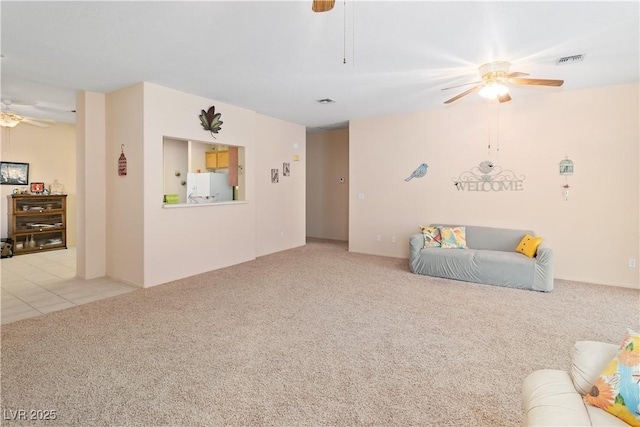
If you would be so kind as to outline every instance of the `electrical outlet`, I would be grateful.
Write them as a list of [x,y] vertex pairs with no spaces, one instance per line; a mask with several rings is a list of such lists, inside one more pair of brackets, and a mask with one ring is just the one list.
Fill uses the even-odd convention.
[[376,237],[376,241],[380,242],[382,241],[382,237],[381,235],[377,235]]
[[391,238],[391,242],[394,243],[396,243],[396,236],[392,236]]
[[364,193],[358,193],[358,199],[360,200],[364,200],[365,196]]
[[629,258],[628,263],[629,268],[635,268],[637,267],[637,263],[636,259],[632,258]]

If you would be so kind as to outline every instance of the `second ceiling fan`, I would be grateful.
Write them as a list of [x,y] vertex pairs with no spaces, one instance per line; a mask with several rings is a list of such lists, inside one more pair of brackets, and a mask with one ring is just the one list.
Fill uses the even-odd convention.
[[562,86],[563,80],[542,79],[522,78],[528,74],[520,72],[509,72],[510,63],[505,61],[498,61],[485,64],[479,67],[479,73],[482,79],[481,81],[445,88],[443,90],[451,89],[457,87],[473,84],[477,85],[445,101],[445,105],[451,103],[471,93],[478,91],[481,96],[491,99],[497,99],[501,103],[510,101],[511,98],[508,92],[508,87],[504,84],[519,84],[530,85],[553,86]]
[[49,127],[48,123],[54,123],[54,121],[50,119],[41,119],[25,116],[16,112],[9,110],[10,105],[12,105],[12,101],[7,99],[2,99],[2,108],[0,111],[0,127],[11,128],[16,126],[21,123],[24,123],[43,128]]

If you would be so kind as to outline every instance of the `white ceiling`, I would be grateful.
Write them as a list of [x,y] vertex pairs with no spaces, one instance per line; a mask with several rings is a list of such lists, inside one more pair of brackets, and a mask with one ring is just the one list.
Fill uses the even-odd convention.
[[[332,12],[312,13],[310,0],[269,2],[257,1],[40,2],[3,0],[0,4],[2,68],[1,98],[32,106],[14,106],[12,110],[34,117],[73,122],[74,113],[65,113],[33,105],[74,106],[76,90],[86,90],[107,93],[144,80],[235,105],[312,128],[329,127],[359,118],[435,108],[458,108],[459,104],[483,102],[476,93],[446,106],[442,102],[471,86],[442,91],[445,87],[478,81],[477,67],[488,61],[503,60],[512,62],[511,70],[529,73],[532,78],[565,79],[562,88],[527,86],[511,87],[512,102],[526,102],[527,96],[639,81],[640,59],[640,2],[545,2],[377,1],[337,0]],[[564,65],[555,65],[556,58],[586,53],[585,61]],[[337,102],[324,106],[315,101],[329,97]]]

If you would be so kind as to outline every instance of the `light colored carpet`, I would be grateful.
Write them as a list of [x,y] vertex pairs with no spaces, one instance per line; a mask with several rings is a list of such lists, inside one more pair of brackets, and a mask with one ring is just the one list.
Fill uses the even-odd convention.
[[[539,368],[568,368],[570,350],[575,340],[600,340],[618,343],[628,327],[638,327],[638,290],[557,281],[555,290],[548,294],[446,280],[410,274],[406,260],[348,253],[344,243],[311,240],[307,246],[267,256],[244,264],[3,326],[2,331],[2,410],[57,410],[57,425],[183,425],[428,425],[517,426],[522,420],[520,389],[525,375]],[[3,425],[22,424],[4,419]]]

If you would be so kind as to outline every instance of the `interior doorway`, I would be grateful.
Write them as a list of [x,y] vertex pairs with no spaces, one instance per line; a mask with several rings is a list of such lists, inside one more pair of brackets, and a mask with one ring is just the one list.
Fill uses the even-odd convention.
[[348,241],[349,231],[349,130],[347,128],[320,132],[307,133],[306,146],[306,233],[307,237],[342,241]]

